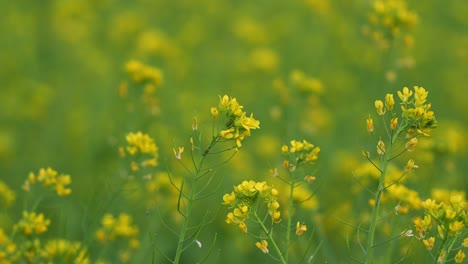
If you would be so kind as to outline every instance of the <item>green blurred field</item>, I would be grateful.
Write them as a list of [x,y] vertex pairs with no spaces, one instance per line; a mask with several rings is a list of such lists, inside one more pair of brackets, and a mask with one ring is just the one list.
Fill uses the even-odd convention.
[[[409,156],[420,166],[405,183],[426,199],[434,188],[466,191],[468,110],[466,85],[468,80],[468,2],[462,0],[444,1],[408,1],[408,9],[418,14],[418,24],[407,32],[415,38],[413,47],[404,46],[401,39],[394,40],[388,49],[380,49],[373,39],[363,34],[372,11],[372,1],[224,1],[208,0],[146,1],[85,0],[2,1],[0,7],[0,179],[17,192],[15,206],[0,209],[0,228],[9,231],[21,215],[26,197],[21,187],[28,174],[49,166],[72,177],[72,194],[68,197],[45,200],[38,209],[53,220],[43,239],[60,237],[87,243],[92,264],[97,257],[116,258],[112,248],[103,252],[93,237],[104,213],[129,213],[139,228],[140,246],[129,263],[150,263],[154,252],[152,241],[160,245],[162,251],[172,257],[177,238],[162,226],[156,205],[148,206],[144,194],[129,199],[121,182],[122,171],[128,165],[119,157],[118,148],[123,145],[127,132],[140,131],[152,135],[159,148],[159,165],[155,171],[182,175],[183,171],[174,158],[172,148],[182,146],[187,147],[193,117],[197,117],[199,129],[211,129],[210,107],[218,105],[219,95],[227,94],[238,99],[248,113],[252,112],[260,122],[261,129],[253,131],[233,160],[217,170],[225,179],[217,194],[200,203],[201,208],[213,208],[214,222],[201,232],[202,248],[193,247],[183,256],[182,263],[195,263],[207,251],[215,232],[218,239],[208,263],[274,263],[255,247],[255,239],[224,223],[226,208],[216,214],[223,196],[243,180],[272,180],[267,170],[281,166],[281,146],[293,139],[306,139],[321,148],[316,176],[318,180],[317,205],[302,212],[311,230],[315,227],[314,246],[323,243],[312,263],[349,263],[346,236],[355,237],[355,231],[335,218],[339,217],[357,225],[370,211],[367,194],[352,180],[352,174],[366,162],[361,155],[362,148],[374,148],[374,142],[366,132],[365,120],[369,114],[375,115],[374,101],[403,88],[417,85],[426,88],[439,124],[430,138],[421,140],[421,147],[396,163],[404,166]],[[132,58],[162,70],[163,82],[156,92],[158,110],[152,114],[141,104],[138,91],[122,100],[118,93],[119,84],[128,78],[124,67]],[[324,92],[303,94],[289,82],[293,70],[299,70],[319,81]],[[431,259],[419,241],[415,241],[410,255],[403,263],[425,263]],[[423,214],[420,209],[398,218],[394,233],[412,228],[412,217]],[[177,209],[162,205],[162,219],[177,226],[174,217]],[[393,263],[398,259],[399,248],[409,244],[404,241],[395,245]],[[281,93],[274,87],[279,79],[289,87]],[[168,263],[157,251],[155,263]],[[361,256],[359,246],[352,246],[352,255]]]

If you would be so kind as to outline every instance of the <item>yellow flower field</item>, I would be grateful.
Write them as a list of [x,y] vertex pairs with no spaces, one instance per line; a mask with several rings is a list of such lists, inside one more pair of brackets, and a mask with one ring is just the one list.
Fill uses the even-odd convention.
[[468,263],[468,188],[467,173],[468,91],[468,1],[441,1],[377,0],[361,1],[315,0],[288,1],[168,0],[143,1],[88,0],[2,1],[0,11],[0,258],[0,263],[72,263],[76,264],[153,263]]

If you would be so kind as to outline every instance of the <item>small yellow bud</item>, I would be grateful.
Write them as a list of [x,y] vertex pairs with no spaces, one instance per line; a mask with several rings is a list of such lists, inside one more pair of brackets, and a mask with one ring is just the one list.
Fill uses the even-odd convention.
[[455,263],[463,263],[464,260],[466,256],[464,252],[463,252],[461,248],[457,253],[455,257]]
[[369,117],[369,118],[366,119],[367,129],[367,130],[369,133],[373,133],[374,130],[373,119]]
[[375,103],[375,107],[377,111],[377,113],[381,116],[385,114],[385,111],[383,102],[380,100],[376,100]]
[[406,165],[404,170],[408,173],[413,171],[414,168],[418,168],[417,164],[416,166],[413,160],[411,158],[409,161],[408,159],[407,165]]
[[217,118],[219,114],[218,109],[216,107],[212,107],[211,110],[211,114],[213,118],[213,119],[217,119]]
[[268,245],[268,242],[265,240],[260,241],[262,242],[256,242],[256,245],[263,253],[268,254],[269,252],[268,247],[267,249]]
[[296,229],[296,235],[298,236],[302,235],[306,230],[307,232],[307,227],[304,223],[304,225],[299,222],[297,222]]
[[387,94],[385,98],[385,103],[387,110],[392,111],[395,104],[394,97],[393,99],[393,94]]
[[312,176],[305,176],[304,180],[309,183],[315,181],[316,179],[316,177]]
[[418,142],[418,139],[415,137],[413,138],[407,142],[405,147],[407,151],[411,152],[411,151],[415,150],[415,148]]
[[241,231],[241,232],[246,233],[247,233],[247,225],[242,221],[239,222],[239,227]]
[[381,140],[380,139],[377,145],[377,153],[380,155],[386,154],[385,153],[386,150],[384,142]]
[[362,156],[367,157],[365,158],[370,158],[370,155],[369,151],[362,150],[361,152]]
[[423,243],[427,250],[431,251],[433,248],[435,242],[435,238],[433,237],[428,238],[430,239],[425,239],[424,238]]
[[398,118],[396,117],[394,118],[392,118],[390,124],[391,131],[392,130],[396,130],[396,129],[398,125]]

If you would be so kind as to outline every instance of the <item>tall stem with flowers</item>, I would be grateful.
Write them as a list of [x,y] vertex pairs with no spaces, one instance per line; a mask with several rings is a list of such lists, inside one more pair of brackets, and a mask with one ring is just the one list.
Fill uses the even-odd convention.
[[[412,159],[408,160],[401,176],[392,182],[386,181],[386,174],[389,163],[404,153],[409,152],[414,150],[418,142],[419,136],[428,136],[431,129],[436,127],[437,124],[434,113],[431,109],[431,104],[426,103],[428,92],[422,87],[414,86],[414,92],[406,87],[396,93],[400,99],[401,117],[398,117],[394,108],[395,104],[393,94],[387,94],[385,98],[385,103],[380,100],[375,100],[375,108],[382,121],[385,132],[384,136],[379,138],[376,148],[376,153],[378,156],[378,162],[371,158],[371,153],[367,150],[363,150],[363,155],[380,173],[379,182],[377,188],[373,194],[373,207],[370,222],[370,226],[367,233],[367,242],[365,248],[365,263],[375,263],[374,254],[374,250],[377,244],[375,240],[377,225],[380,215],[379,211],[383,192],[388,188],[396,183],[413,170],[418,167]],[[374,135],[374,124],[373,120],[370,116],[366,121],[367,125],[367,129],[370,134]],[[412,235],[410,234],[402,231],[402,235]]]
[[228,162],[238,151],[241,147],[244,140],[251,135],[251,130],[258,129],[260,122],[254,118],[252,113],[249,117],[243,110],[243,106],[238,103],[237,99],[226,95],[220,98],[219,107],[211,107],[211,114],[213,119],[212,136],[209,145],[203,146],[201,133],[198,129],[198,125],[195,119],[192,125],[193,135],[190,139],[191,168],[184,163],[182,155],[184,151],[184,147],[179,147],[178,150],[174,149],[174,154],[176,158],[188,173],[187,184],[184,180],[179,186],[173,183],[174,187],[178,190],[179,194],[178,199],[178,211],[183,218],[183,223],[178,238],[177,248],[173,259],[168,259],[173,263],[179,263],[183,252],[194,242],[201,229],[208,223],[205,217],[201,223],[193,225],[192,214],[195,211],[194,202],[207,197],[213,193],[206,193],[206,187],[212,180],[214,175],[213,168],[205,166],[205,162],[211,155],[220,154],[226,152],[233,152],[221,164]]
[[[255,245],[264,253],[269,255],[280,263],[289,263],[290,259],[290,252],[293,247],[291,233],[293,233],[293,222],[298,204],[312,199],[313,193],[308,197],[299,201],[296,199],[295,190],[305,183],[310,183],[314,181],[315,177],[305,172],[310,172],[305,169],[306,165],[312,164],[317,160],[320,149],[309,142],[305,140],[300,141],[292,140],[289,145],[283,145],[281,149],[283,154],[287,157],[283,161],[283,166],[287,171],[287,177],[281,176],[277,169],[271,170],[272,174],[286,185],[284,189],[288,194],[285,200],[288,201],[286,216],[286,231],[278,233],[276,228],[281,221],[280,202],[279,190],[265,182],[245,181],[234,187],[234,191],[223,196],[223,204],[229,207],[232,211],[228,213],[226,223],[237,225],[242,233],[250,234],[255,237],[261,239]],[[307,230],[307,226],[304,221],[297,221],[295,232],[295,236],[302,236]],[[255,231],[248,231],[248,226],[259,226],[260,235],[257,235]],[[272,246],[275,254],[271,256],[268,248],[269,242]],[[309,245],[303,254],[305,257],[310,248],[310,240]],[[266,203],[266,207],[261,205]]]

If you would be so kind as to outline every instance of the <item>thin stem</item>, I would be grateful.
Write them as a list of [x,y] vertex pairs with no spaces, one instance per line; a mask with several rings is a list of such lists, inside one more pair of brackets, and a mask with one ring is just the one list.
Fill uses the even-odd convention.
[[374,263],[374,243],[376,227],[378,220],[378,215],[380,204],[380,199],[385,187],[385,176],[387,168],[388,163],[387,158],[388,153],[390,153],[391,148],[393,141],[392,140],[388,149],[384,154],[381,159],[381,173],[377,191],[375,195],[375,202],[374,207],[372,211],[371,221],[367,240],[366,253],[367,251],[365,263]]
[[272,235],[272,232],[269,232],[269,231],[257,214],[257,213],[258,212],[254,211],[255,220],[257,221],[264,232],[268,237],[268,238],[272,245],[275,251],[276,252],[281,263],[286,264],[287,264],[287,262],[278,246],[275,241]]
[[[192,175],[192,180],[191,185],[189,189],[189,194],[187,200],[187,205],[185,209],[184,217],[184,221],[179,236],[175,257],[173,263],[178,264],[180,260],[182,253],[184,250],[184,244],[186,235],[189,228],[191,218],[192,208],[195,196],[197,192],[196,184],[202,170],[203,164],[207,155],[215,144],[219,141],[220,137],[216,135],[212,140],[206,149],[201,156],[197,166],[195,166],[196,171],[194,175]],[[184,196],[181,189],[180,199]]]
[[[292,221],[292,216],[294,208],[293,194],[294,190],[294,181],[293,179],[290,183],[289,181],[290,189],[289,201],[288,214],[287,225],[286,240],[286,244],[289,248],[290,242],[291,233]],[[289,250],[288,249],[285,253],[285,259],[287,263],[289,255]]]

